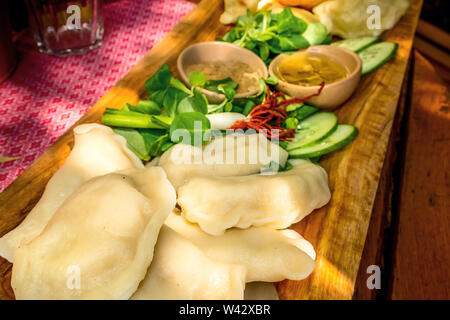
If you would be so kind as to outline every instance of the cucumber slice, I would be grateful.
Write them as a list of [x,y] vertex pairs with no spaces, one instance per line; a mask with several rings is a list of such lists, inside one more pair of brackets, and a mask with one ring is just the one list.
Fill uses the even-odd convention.
[[398,45],[397,43],[389,42],[382,42],[371,46],[367,48],[358,53],[362,61],[362,74],[364,75],[369,73],[379,68],[393,57],[397,51]]
[[357,53],[380,41],[379,38],[375,37],[362,37],[360,38],[348,39],[335,42],[330,45],[345,48]]
[[317,141],[329,135],[332,131],[336,129],[338,118],[334,113],[330,112],[326,112],[322,111],[324,112],[319,112],[303,120],[299,124],[299,129],[297,129],[294,139],[288,143],[287,148],[288,151],[293,150],[313,144]]
[[314,158],[331,152],[339,149],[343,147],[353,140],[358,134],[358,129],[352,125],[340,124],[334,132],[324,139],[321,140],[310,146],[289,151],[289,156],[292,158]]
[[324,45],[330,45],[332,42],[333,36],[330,32],[325,39],[321,44]]
[[303,106],[296,110],[297,115],[296,116],[297,119],[299,120],[303,120],[320,110],[318,108],[310,105],[303,105]]
[[320,44],[326,40],[327,36],[328,35],[326,26],[320,23],[316,22],[317,23],[310,23],[305,31],[302,35],[309,43],[311,46]]

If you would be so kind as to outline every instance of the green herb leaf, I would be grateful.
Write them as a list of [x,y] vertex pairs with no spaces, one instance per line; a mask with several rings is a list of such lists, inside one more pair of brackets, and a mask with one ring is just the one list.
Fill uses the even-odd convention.
[[117,128],[113,130],[117,134],[122,136],[126,139],[128,148],[132,151],[142,160],[146,161],[150,159],[145,141],[141,134],[135,129],[129,128]]
[[169,84],[173,88],[175,88],[186,93],[187,94],[192,94],[192,92],[179,80],[173,77],[172,77]]
[[278,80],[279,82],[278,78],[271,76],[269,78],[265,79],[265,82],[270,85],[274,85],[278,84]]
[[306,48],[310,46],[309,42],[302,36],[300,35],[293,35],[295,36],[283,37],[279,37],[279,42],[280,48],[284,51],[294,51],[299,49]]
[[166,92],[167,92],[169,88],[167,88],[162,90],[156,91],[150,94],[150,96],[151,100],[158,104],[161,108],[163,105],[163,103],[165,98]]
[[265,61],[269,58],[270,52],[269,46],[268,43],[264,42],[261,42],[259,45],[259,55],[263,61]]
[[185,97],[185,98],[181,100],[178,106],[177,111],[178,114],[189,112],[199,112],[205,114],[207,114],[208,110],[208,103],[206,98],[204,94],[198,89],[194,89],[194,95],[192,96]]
[[227,112],[231,112],[233,109],[233,105],[231,101],[229,101],[225,104],[224,109],[224,111]]
[[130,104],[128,103],[127,103],[122,107],[121,111],[130,111],[130,108],[134,107]]
[[249,100],[246,104],[242,113],[246,116],[248,116],[248,115],[251,111],[256,105],[253,101]]
[[188,97],[188,94],[175,88],[168,88],[165,95],[164,99],[163,104],[167,113],[170,117],[174,117],[176,115],[178,106],[181,101],[187,97]]
[[308,159],[313,163],[318,164],[319,164],[319,162],[321,158],[321,156],[316,157]]
[[184,112],[186,113],[181,113],[176,116],[170,128],[170,138],[172,142],[177,143],[182,143],[194,145],[200,145],[204,142],[209,140],[209,134],[207,134],[210,128],[210,122],[206,116],[199,112]]
[[167,64],[164,64],[154,75],[145,82],[145,86],[148,92],[149,96],[153,93],[157,91],[166,89],[169,85],[170,81],[173,76]]
[[303,105],[302,107],[297,109],[296,112],[296,116],[295,116],[298,120],[302,120],[317,112],[319,110],[317,107],[309,105]]
[[292,164],[288,161],[287,161],[285,166],[280,168],[279,172],[280,170],[280,172],[287,171],[291,170],[293,168]]
[[[303,107],[304,103],[295,103],[291,104],[286,107],[286,111],[289,112],[295,111],[296,110],[302,107]],[[285,98],[289,99],[288,97]]]
[[236,94],[236,92],[233,88],[227,87],[221,84],[221,85],[218,86],[218,91],[223,94],[224,94],[227,100],[232,101],[234,98]]
[[189,76],[189,83],[190,83],[192,87],[203,87],[206,83],[207,80],[206,79],[205,75],[201,72],[192,72]]
[[149,100],[140,100],[136,105],[135,107],[128,105],[128,109],[129,111],[133,111],[145,114],[153,114],[157,115],[161,113],[161,109],[156,102]]
[[238,83],[234,81],[230,77],[218,80],[207,80],[205,84],[204,89],[215,92],[219,93],[223,93],[219,90],[219,85],[222,88],[236,89],[238,85]]
[[168,133],[157,138],[152,144],[149,150],[149,152],[150,156],[154,157],[159,155],[163,152],[162,149],[163,145],[170,141],[170,139]]
[[289,7],[287,7],[278,15],[278,25],[277,32],[280,34],[301,34],[305,31],[307,27],[307,23],[302,20],[294,15]]
[[298,125],[299,121],[298,119],[294,118],[287,118],[285,121],[285,127],[288,129],[296,129]]

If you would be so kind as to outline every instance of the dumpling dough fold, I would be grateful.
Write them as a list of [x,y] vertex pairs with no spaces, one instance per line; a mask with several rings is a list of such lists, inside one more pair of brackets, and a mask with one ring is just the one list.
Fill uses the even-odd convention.
[[167,216],[174,208],[176,201],[176,195],[163,170],[157,167],[141,169],[132,169],[118,173],[113,173],[92,179],[81,186],[62,204],[41,234],[29,243],[17,249],[12,271],[12,287],[17,299],[128,299],[136,291],[140,281],[144,278],[153,256],[153,250],[159,231]]
[[240,15],[241,16],[246,15],[247,10],[254,12],[256,11],[258,6],[259,0],[224,0],[224,4],[225,10],[221,16],[219,21],[223,24],[228,24],[235,23]]
[[324,206],[330,199],[331,195],[328,185],[328,179],[326,171],[321,167],[312,163],[308,160],[293,160],[291,170],[271,175],[256,175],[232,177],[195,177],[178,189],[178,203],[182,209],[183,216],[191,222],[198,223],[202,230],[213,235],[223,234],[225,230],[233,227],[246,228],[253,226],[266,226],[278,229],[284,229],[301,220],[315,209]]
[[275,287],[273,283],[263,282],[253,282],[247,284],[244,293],[244,300],[279,300],[278,294]]
[[27,243],[40,234],[57,209],[70,194],[80,185],[91,178],[120,170],[132,168],[143,168],[142,162],[127,148],[125,138],[115,134],[111,128],[97,124],[84,124],[74,128],[75,142],[73,149],[63,165],[53,176],[49,181],[40,200],[19,226],[0,238],[0,255],[13,263],[15,250],[20,246]]
[[132,300],[230,300],[243,300],[245,281],[245,267],[218,262],[208,258],[203,252],[188,240],[167,226],[163,226],[155,249],[155,256],[145,278],[140,285],[136,293],[132,296]]
[[[320,4],[313,9],[314,14],[319,18],[321,23],[326,25],[328,31],[334,35],[340,36],[345,39],[350,38],[355,38],[367,36],[378,36],[386,30],[391,29],[400,19],[406,12],[410,5],[410,0],[335,0],[331,1],[326,1]],[[376,24],[377,20],[379,20],[379,25]]]
[[315,252],[312,245],[293,230],[276,230],[266,227],[253,227],[245,230],[237,229],[231,229],[219,236],[212,236],[202,231],[197,225],[189,223],[181,216],[171,213],[164,223],[197,246],[210,259],[223,263],[243,266],[246,270],[246,282],[260,281],[271,282],[281,281],[286,279],[299,280],[306,278],[314,269]]
[[198,176],[222,176],[220,177],[248,175],[263,172],[270,166],[271,162],[275,162],[283,167],[286,163],[288,157],[288,153],[278,145],[270,141],[263,135],[259,133],[251,134],[244,134],[239,132],[216,138],[202,148],[184,144],[178,144],[172,147],[162,155],[159,161],[159,166],[163,167],[167,174],[169,179],[176,189],[186,183],[190,178]]

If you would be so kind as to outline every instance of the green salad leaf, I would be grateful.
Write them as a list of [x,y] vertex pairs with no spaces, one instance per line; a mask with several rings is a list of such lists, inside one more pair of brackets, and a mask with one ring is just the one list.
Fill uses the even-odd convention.
[[149,100],[141,100],[135,105],[137,106],[132,106],[128,104],[126,104],[128,108],[129,111],[133,111],[145,114],[152,114],[157,115],[161,114],[161,109],[158,104],[153,101]]
[[223,36],[220,40],[236,44],[252,51],[256,54],[260,56],[263,61],[269,64],[274,57],[281,53],[290,53],[316,44],[327,43],[331,40],[331,35],[328,34],[325,26],[319,23],[309,24],[294,15],[289,7],[286,7],[281,13],[273,14],[269,11],[259,11],[253,14],[248,10],[246,15],[238,17],[236,26]]
[[148,93],[152,94],[158,91],[166,89],[169,86],[171,78],[173,77],[172,73],[169,68],[168,64],[164,64],[154,75],[145,82],[145,86]]
[[176,116],[171,124],[169,133],[171,141],[175,143],[181,143],[195,145],[200,145],[209,140],[209,134],[207,133],[210,129],[210,122],[208,118],[202,113],[198,112],[184,112],[186,113],[181,113]]
[[188,96],[183,99],[179,103],[177,111],[178,114],[189,112],[198,112],[203,114],[207,114],[208,112],[208,102],[204,94],[197,87],[196,89],[195,87],[193,96]]
[[230,77],[219,80],[207,80],[204,85],[203,88],[207,90],[219,93],[222,93],[220,88],[225,89],[236,89],[238,85],[238,83],[237,83],[230,78],[228,78]]
[[170,117],[174,117],[175,116],[177,112],[177,108],[182,100],[190,96],[186,93],[182,91],[175,88],[168,88],[165,94],[163,104],[167,113]]
[[201,72],[192,72],[189,76],[189,83],[194,87],[203,87],[206,83],[207,80],[206,79],[205,75]]

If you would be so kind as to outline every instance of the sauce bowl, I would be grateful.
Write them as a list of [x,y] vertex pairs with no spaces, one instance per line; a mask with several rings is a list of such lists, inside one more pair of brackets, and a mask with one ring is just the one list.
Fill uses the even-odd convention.
[[[322,90],[319,96],[314,97],[306,102],[323,109],[335,109],[344,103],[353,93],[356,89],[360,81],[362,66],[362,62],[357,54],[347,49],[328,45],[320,45],[318,46],[312,46],[299,52],[304,51],[321,54],[342,65],[347,69],[348,74],[344,79],[325,85]],[[317,93],[321,86],[303,86],[289,83],[280,79],[277,75],[276,71],[281,63],[288,55],[282,53],[273,60],[269,67],[269,72],[270,76],[275,77],[279,80],[277,85],[277,89],[284,92],[293,97],[302,98]]]
[[[177,62],[178,71],[183,82],[190,88],[189,75],[186,71],[188,67],[194,64],[209,62],[219,62],[236,61],[246,63],[263,78],[268,78],[268,73],[267,68],[264,62],[255,54],[249,50],[233,44],[225,42],[212,41],[210,42],[201,42],[188,47],[179,56]],[[225,95],[203,89],[202,90],[209,102],[216,104],[221,102],[225,99]],[[257,94],[259,90],[240,93],[235,96],[236,99],[243,98]]]

